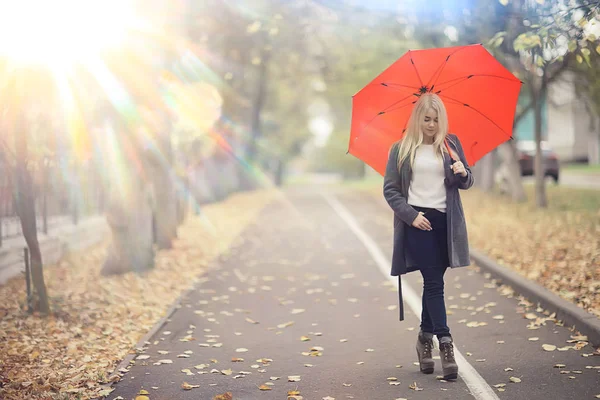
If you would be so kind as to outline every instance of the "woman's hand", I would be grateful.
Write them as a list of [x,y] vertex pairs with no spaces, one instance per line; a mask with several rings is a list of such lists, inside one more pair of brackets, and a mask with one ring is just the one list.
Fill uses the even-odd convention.
[[451,165],[451,167],[455,175],[459,174],[463,177],[467,177],[467,173],[463,163],[461,161],[457,161]]
[[432,229],[430,221],[426,218],[425,219],[424,214],[423,212],[419,212],[418,216],[413,220],[412,226],[422,230],[431,231]]

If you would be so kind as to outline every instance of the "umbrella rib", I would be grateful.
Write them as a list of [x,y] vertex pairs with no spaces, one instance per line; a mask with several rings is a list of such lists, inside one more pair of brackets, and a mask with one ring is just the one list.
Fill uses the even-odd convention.
[[446,90],[458,84],[463,82],[468,79],[470,79],[467,77],[460,77],[462,78],[457,78],[450,81],[445,82],[445,83],[449,83],[450,82],[455,81],[454,83],[447,87],[441,89],[438,87],[444,84],[437,85],[439,90],[434,93],[438,93],[442,91],[442,90]]
[[414,102],[407,103],[405,104],[392,109],[387,110],[386,113],[387,113],[398,110],[407,106],[414,104],[416,102],[412,101]]
[[[388,112],[391,111],[390,108],[393,107],[399,103],[415,95],[413,94],[411,94],[397,101],[383,109],[378,115],[380,115]],[[410,104],[412,103],[407,103]]]
[[412,65],[416,73],[419,80],[421,86],[423,86],[423,82],[421,78],[414,62],[412,58],[412,55],[410,55],[410,51],[409,50],[410,60]]
[[427,86],[429,87],[429,84],[438,71],[439,71],[439,73],[433,82],[432,87],[436,85],[436,80],[440,77],[443,70],[451,56],[452,56],[458,52],[465,49],[467,47],[462,47],[452,52],[454,53],[449,54],[446,58],[440,65],[437,69],[435,74],[433,74],[432,79],[428,82]]
[[488,120],[492,123],[504,133],[512,139],[512,135],[506,133],[503,128],[498,125],[497,123],[477,109],[473,107],[472,107],[468,104],[456,99],[449,97],[448,96],[439,94],[440,97],[443,97],[449,100],[453,101],[458,104],[469,108],[476,112]]
[[515,80],[508,77],[501,76],[497,75],[487,74],[472,74],[467,76],[459,77],[437,84],[440,86],[457,80],[464,79],[470,79],[474,77],[492,77],[513,81],[517,82]]
[[405,85],[397,83],[381,83],[382,86],[389,87],[392,89],[397,89],[394,87],[390,87],[393,86],[408,88],[416,90],[419,90],[419,88],[414,86]]
[[393,107],[404,100],[414,95],[411,94],[411,95],[404,98],[394,103],[387,107],[382,111],[378,113],[361,128],[364,129],[379,116],[387,113],[393,111],[395,111],[402,108],[412,104],[415,102],[410,102],[392,109],[390,108]]

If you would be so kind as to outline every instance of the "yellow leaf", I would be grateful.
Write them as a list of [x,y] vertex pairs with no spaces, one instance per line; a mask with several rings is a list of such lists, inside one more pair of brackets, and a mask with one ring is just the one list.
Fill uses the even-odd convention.
[[514,383],[520,383],[521,381],[521,379],[516,377],[510,377],[509,380]]
[[556,350],[556,346],[555,345],[547,344],[543,344],[542,347],[545,351],[552,351]]
[[262,391],[268,391],[272,390],[272,388],[268,386],[263,384],[264,385],[259,386],[259,389]]
[[292,391],[288,391],[288,396],[293,396],[300,395],[300,391],[296,390],[290,390]]
[[201,386],[199,385],[193,385],[186,382],[183,382],[181,386],[183,390],[190,390],[194,388],[198,388]]
[[510,0],[499,0],[500,4],[504,6],[508,5],[509,1]]
[[150,400],[150,398],[149,397],[144,395],[139,395],[141,396],[136,396],[135,400]]
[[214,400],[233,400],[233,396],[231,392],[225,392],[227,393],[217,395],[212,399]]
[[147,391],[142,389],[142,391],[141,389],[138,393],[138,395],[147,395],[150,393]]

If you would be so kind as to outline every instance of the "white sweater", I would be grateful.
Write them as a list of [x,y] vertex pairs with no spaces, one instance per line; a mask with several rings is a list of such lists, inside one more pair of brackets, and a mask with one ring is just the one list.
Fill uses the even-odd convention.
[[434,146],[422,144],[416,151],[414,163],[412,167],[412,179],[409,188],[407,203],[411,205],[430,208],[434,208],[442,212],[446,212],[446,190],[444,182],[445,177],[443,163],[441,159],[434,153]]

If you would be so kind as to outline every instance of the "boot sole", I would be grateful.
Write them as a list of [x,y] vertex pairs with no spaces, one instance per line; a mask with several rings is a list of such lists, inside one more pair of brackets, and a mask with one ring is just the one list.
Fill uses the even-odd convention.
[[443,372],[443,379],[446,380],[456,380],[458,376],[458,368],[451,368]]
[[425,374],[432,374],[434,371],[434,367],[435,363],[434,362],[428,363],[421,363],[420,360],[420,356],[418,350],[417,352],[417,356],[419,361],[420,367],[420,371]]

